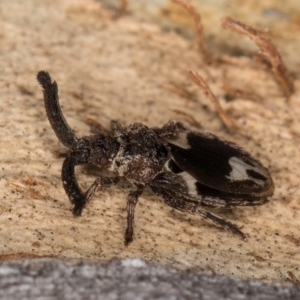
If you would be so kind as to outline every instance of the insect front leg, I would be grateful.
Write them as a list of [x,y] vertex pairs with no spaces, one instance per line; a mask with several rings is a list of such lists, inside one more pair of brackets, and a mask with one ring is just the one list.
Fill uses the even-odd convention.
[[85,195],[81,190],[78,184],[75,174],[75,166],[76,166],[88,163],[88,159],[89,155],[88,151],[78,151],[74,152],[71,152],[65,159],[63,163],[62,169],[62,173],[61,175],[64,189],[69,198],[70,202],[75,205],[72,213],[76,216],[80,216],[85,205]]
[[231,232],[239,236],[245,240],[246,238],[245,234],[241,231],[240,231],[236,225],[212,213],[205,210],[197,203],[189,201],[183,198],[178,195],[168,191],[160,188],[152,187],[152,189],[156,195],[160,196],[164,199],[164,203],[175,209],[183,212],[187,212],[193,214],[199,215],[205,219],[209,220]]
[[107,188],[112,186],[116,184],[120,181],[120,177],[98,177],[86,192],[85,195],[85,202],[87,203],[93,196],[97,188]]
[[88,163],[88,159],[89,155],[87,151],[82,151],[80,152],[71,152],[65,160],[63,164],[62,171],[62,179],[64,188],[69,198],[71,203],[75,205],[73,211],[74,216],[80,216],[84,207],[88,201],[92,198],[96,190],[99,186],[102,188],[106,188],[116,184],[120,181],[120,177],[101,177],[97,178],[87,191],[83,193],[78,184],[75,174],[75,166],[84,164]]
[[144,187],[140,187],[137,191],[130,192],[127,198],[127,227],[125,233],[125,244],[126,246],[133,241],[134,229],[134,211],[139,197],[142,193],[144,189]]

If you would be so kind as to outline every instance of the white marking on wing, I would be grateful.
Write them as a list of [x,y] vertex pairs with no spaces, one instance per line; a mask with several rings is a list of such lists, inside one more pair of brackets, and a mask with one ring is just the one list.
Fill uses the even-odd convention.
[[180,147],[184,149],[190,149],[191,147],[188,142],[187,137],[188,132],[182,132],[177,134],[176,138],[172,139],[174,138],[168,140],[169,143]]
[[247,174],[247,170],[252,170],[265,177],[268,178],[268,175],[262,168],[254,167],[246,163],[240,159],[236,157],[232,157],[229,159],[229,163],[232,169],[232,170],[227,178],[233,181],[236,181],[251,180],[258,184],[263,186],[265,183],[264,181],[250,176]]
[[192,196],[198,196],[198,192],[196,188],[196,186],[197,180],[191,176],[191,175],[186,172],[184,172],[177,175],[180,176],[184,179],[188,187],[188,194]]

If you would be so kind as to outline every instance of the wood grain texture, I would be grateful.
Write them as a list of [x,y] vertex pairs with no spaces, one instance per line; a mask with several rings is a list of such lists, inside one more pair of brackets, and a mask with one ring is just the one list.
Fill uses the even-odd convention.
[[[267,67],[243,55],[233,56],[237,52],[244,54],[251,48],[250,44],[239,36],[223,30],[218,20],[225,12],[237,19],[235,8],[240,10],[237,1],[226,10],[215,4],[215,16],[211,12],[211,6],[204,5],[203,21],[210,51],[230,57],[231,63],[214,66],[204,64],[193,37],[193,24],[172,20],[173,6],[168,4],[157,12],[157,22],[143,21],[134,15],[134,4],[130,14],[113,21],[110,13],[100,4],[91,0],[61,1],[26,0],[26,5],[19,1],[2,0],[0,4],[0,35],[1,39],[0,58],[0,159],[1,163],[0,174],[0,255],[20,253],[61,258],[91,258],[95,260],[105,260],[116,256],[120,258],[137,257],[179,268],[210,267],[218,274],[260,279],[285,281],[290,279],[290,272],[300,279],[300,212],[299,95],[299,55],[290,50],[299,48],[299,25],[294,19],[296,12],[286,11],[289,20],[278,21],[272,33],[288,68],[294,73],[296,93],[287,101]],[[128,248],[123,245],[126,218],[125,199],[132,187],[124,181],[114,188],[98,192],[80,218],[74,218],[60,179],[61,166],[66,149],[59,143],[48,122],[43,103],[41,90],[35,78],[38,70],[48,70],[59,85],[60,100],[65,117],[78,136],[90,134],[92,130],[86,118],[92,118],[108,128],[112,118],[126,124],[141,122],[151,126],[161,126],[169,120],[188,121],[183,115],[177,114],[176,109],[189,114],[208,131],[239,144],[270,168],[276,187],[275,195],[267,206],[221,211],[217,213],[240,226],[249,239],[245,242],[197,217],[173,211],[162,203],[150,191],[143,194],[136,208],[135,240]],[[188,78],[189,70],[200,72],[220,100],[223,107],[240,127],[240,134],[232,135],[227,132],[211,104]],[[256,102],[240,97],[228,103],[222,85],[227,82],[235,87],[258,95],[262,102]],[[81,187],[86,190],[101,171],[90,167],[78,167],[77,172]],[[256,14],[251,25],[272,26],[275,22],[264,14],[265,8],[260,8],[260,14]],[[172,21],[176,23],[177,32],[171,29]]]

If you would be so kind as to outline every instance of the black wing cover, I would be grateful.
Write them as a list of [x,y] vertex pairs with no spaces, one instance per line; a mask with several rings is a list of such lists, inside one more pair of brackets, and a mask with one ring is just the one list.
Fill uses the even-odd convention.
[[170,162],[173,168],[178,173],[182,170],[192,176],[197,182],[197,188],[200,194],[213,197],[218,197],[226,195],[226,198],[264,198],[273,195],[274,189],[274,184],[268,170],[257,160],[236,144],[221,139],[211,134],[188,131],[181,133],[180,139],[178,136],[168,140],[172,158]]

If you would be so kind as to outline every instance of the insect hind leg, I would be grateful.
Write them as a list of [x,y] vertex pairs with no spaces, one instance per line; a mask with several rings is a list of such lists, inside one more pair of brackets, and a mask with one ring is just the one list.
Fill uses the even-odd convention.
[[133,241],[134,229],[134,211],[139,197],[142,193],[144,189],[142,186],[141,188],[137,187],[139,188],[135,191],[130,192],[127,198],[127,227],[125,233],[125,244],[126,246]]
[[167,190],[155,187],[151,187],[155,194],[162,197],[164,201],[164,203],[173,208],[180,211],[185,212],[196,215],[199,215],[206,220],[209,220],[227,230],[240,237],[244,240],[246,239],[246,235],[241,231],[239,229],[236,225],[210,212],[202,208],[199,204],[185,199]]

